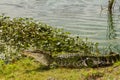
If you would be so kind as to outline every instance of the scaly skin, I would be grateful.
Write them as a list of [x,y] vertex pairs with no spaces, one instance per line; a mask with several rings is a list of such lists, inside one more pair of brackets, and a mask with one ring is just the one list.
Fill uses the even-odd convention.
[[101,56],[89,55],[82,55],[79,53],[73,53],[61,55],[54,57],[52,57],[50,53],[38,50],[34,51],[23,51],[22,54],[27,56],[29,57],[36,58],[34,59],[40,62],[40,63],[46,66],[48,66],[52,64],[52,63],[56,63],[57,66],[65,67],[76,68],[91,67],[99,67],[111,65],[117,61],[120,60],[120,55],[118,54],[113,53],[109,55],[103,55],[105,56],[99,55]]

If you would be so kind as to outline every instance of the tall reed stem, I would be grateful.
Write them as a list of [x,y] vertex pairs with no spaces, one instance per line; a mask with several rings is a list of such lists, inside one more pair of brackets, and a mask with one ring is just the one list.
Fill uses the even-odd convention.
[[108,6],[108,10],[111,15],[112,13],[112,11],[113,5],[115,1],[116,0],[109,0]]

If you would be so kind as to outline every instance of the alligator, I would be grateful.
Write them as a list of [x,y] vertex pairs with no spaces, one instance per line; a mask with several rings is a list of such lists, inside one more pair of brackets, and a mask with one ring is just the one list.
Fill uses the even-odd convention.
[[91,55],[84,55],[80,53],[73,53],[63,54],[56,56],[53,57],[50,52],[47,52],[39,50],[29,51],[31,50],[25,50],[27,51],[22,51],[22,54],[26,56],[34,58],[35,60],[39,62],[43,65],[45,66],[49,66],[53,64],[53,63],[59,67],[75,68],[79,68],[90,67],[94,67],[92,68],[96,67],[100,67],[114,65],[112,64],[120,60],[120,55],[116,53],[112,52],[111,51],[109,55],[97,55],[99,56]]

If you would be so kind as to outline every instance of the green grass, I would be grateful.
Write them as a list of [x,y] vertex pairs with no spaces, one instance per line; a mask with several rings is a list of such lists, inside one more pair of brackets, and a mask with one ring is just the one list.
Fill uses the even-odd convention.
[[22,58],[22,59],[12,63],[13,64],[2,64],[2,63],[1,61],[0,74],[0,80],[116,80],[120,79],[120,62],[115,63],[113,66],[101,68],[90,68],[74,69],[61,68],[52,69],[46,70],[48,69],[43,69],[43,67],[37,62],[36,62],[33,60],[29,58]]

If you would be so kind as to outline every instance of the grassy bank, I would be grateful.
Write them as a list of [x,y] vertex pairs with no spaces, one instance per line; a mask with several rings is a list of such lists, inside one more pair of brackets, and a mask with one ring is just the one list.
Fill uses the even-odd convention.
[[38,62],[36,62],[33,60],[29,58],[23,58],[19,60],[10,64],[5,65],[3,64],[0,68],[1,68],[0,71],[0,80],[116,80],[120,79],[120,70],[119,72],[120,68],[120,62],[115,63],[113,66],[101,68],[89,68],[75,69],[59,68],[52,68],[48,70],[44,69],[43,68]]

